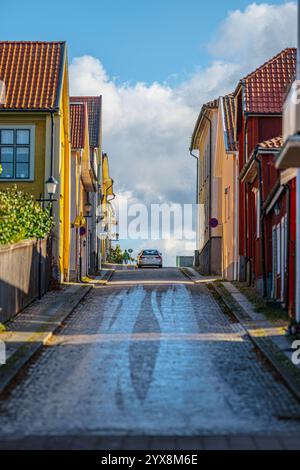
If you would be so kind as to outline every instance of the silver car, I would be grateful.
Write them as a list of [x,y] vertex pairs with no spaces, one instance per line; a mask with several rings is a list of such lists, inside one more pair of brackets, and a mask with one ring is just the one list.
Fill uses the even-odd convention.
[[162,254],[157,250],[150,249],[146,249],[141,252],[138,256],[137,261],[137,266],[138,268],[147,267],[155,267],[162,268],[163,264],[162,258]]

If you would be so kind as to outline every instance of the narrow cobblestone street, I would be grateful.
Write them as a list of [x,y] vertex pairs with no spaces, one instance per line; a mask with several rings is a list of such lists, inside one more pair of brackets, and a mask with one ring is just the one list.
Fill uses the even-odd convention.
[[245,435],[274,436],[300,435],[300,405],[256,351],[241,326],[224,313],[206,286],[193,284],[177,269],[156,270],[122,270],[116,272],[107,286],[95,287],[69,318],[61,329],[31,364],[24,375],[1,401],[1,439],[29,436],[211,436]]

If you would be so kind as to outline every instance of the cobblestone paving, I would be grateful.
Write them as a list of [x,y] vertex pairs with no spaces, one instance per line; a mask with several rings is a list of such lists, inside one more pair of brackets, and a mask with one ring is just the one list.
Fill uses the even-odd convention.
[[[279,382],[257,354],[242,328],[224,313],[204,285],[190,285],[187,279],[177,270],[116,272],[109,286],[95,288],[78,307],[61,330],[30,367],[27,374],[0,403],[1,438],[44,435],[61,436],[142,435],[164,436],[277,435],[300,434],[300,406],[283,384]],[[134,280],[153,280],[171,281],[161,285],[133,285]],[[120,280],[129,284],[117,285]]]

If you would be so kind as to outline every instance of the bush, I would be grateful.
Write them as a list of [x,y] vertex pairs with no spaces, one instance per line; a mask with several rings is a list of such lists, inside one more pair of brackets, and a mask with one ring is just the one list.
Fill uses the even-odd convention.
[[25,239],[38,238],[44,238],[50,231],[53,225],[53,219],[50,215],[49,209],[42,209],[39,202],[35,201],[33,196],[19,190],[16,186],[12,188],[0,190],[0,244],[6,244],[15,243]]
[[123,253],[121,249],[119,244],[117,244],[115,250],[112,246],[110,249],[109,258],[108,256],[108,261],[112,263],[121,264],[123,263]]

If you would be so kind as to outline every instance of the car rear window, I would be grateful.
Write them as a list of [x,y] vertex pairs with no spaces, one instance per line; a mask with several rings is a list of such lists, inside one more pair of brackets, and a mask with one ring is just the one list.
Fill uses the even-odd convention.
[[142,253],[143,256],[154,256],[159,255],[159,252],[156,250],[144,250]]

